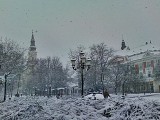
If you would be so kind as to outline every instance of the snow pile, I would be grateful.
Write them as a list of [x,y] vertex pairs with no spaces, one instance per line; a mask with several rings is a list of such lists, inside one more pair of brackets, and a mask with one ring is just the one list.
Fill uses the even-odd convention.
[[46,100],[42,99],[42,101],[40,101],[35,98],[31,97],[32,98],[28,97],[24,97],[26,98],[14,98],[16,99],[9,101],[11,100],[6,101],[6,102],[1,104],[0,112],[1,111],[2,111],[0,115],[0,119],[5,120],[13,120],[11,119],[16,120],[42,120],[50,118],[52,118],[52,116],[44,110],[43,105],[44,104],[46,104]]
[[84,97],[86,99],[90,99],[95,100],[104,99],[104,98],[103,94],[90,94]]
[[144,99],[143,99],[140,97],[133,99],[131,99],[127,98],[129,99],[122,101],[124,100],[118,101],[112,101],[114,102],[112,107],[108,107],[104,110],[104,114],[106,117],[110,117],[111,119],[109,120],[149,120],[147,119],[151,120],[155,120],[160,119],[160,103],[153,101],[148,101]]
[[65,98],[57,99],[54,97],[50,98],[44,97],[25,97],[15,98],[11,100],[9,100],[3,103],[0,103],[0,120],[73,120],[107,120],[105,119],[114,120],[146,120],[148,119],[153,120],[160,119],[160,103],[153,101],[149,101],[140,97],[132,98],[121,99],[118,95],[114,97],[106,99],[96,100],[77,98]]

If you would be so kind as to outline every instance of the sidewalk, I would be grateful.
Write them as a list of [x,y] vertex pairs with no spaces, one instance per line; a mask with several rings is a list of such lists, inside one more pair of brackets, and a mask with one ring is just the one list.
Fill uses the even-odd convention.
[[143,94],[145,93],[141,93],[139,94],[127,94],[126,98],[127,96],[129,98],[142,97],[146,97],[151,96],[160,95],[160,93],[147,93]]

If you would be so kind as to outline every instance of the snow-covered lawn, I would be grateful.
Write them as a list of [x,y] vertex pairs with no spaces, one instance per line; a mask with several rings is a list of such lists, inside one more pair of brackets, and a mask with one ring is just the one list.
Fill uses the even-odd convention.
[[127,96],[124,100],[119,96],[111,95],[111,98],[106,99],[94,100],[83,98],[69,97],[65,97],[58,99],[54,97],[49,98],[45,97],[22,97],[16,98],[16,97],[3,103],[0,103],[0,120],[108,120],[148,120],[148,119],[152,120],[156,120],[160,119],[160,103],[154,99],[153,100],[150,98],[155,98],[156,95],[142,97],[134,95],[127,95]]

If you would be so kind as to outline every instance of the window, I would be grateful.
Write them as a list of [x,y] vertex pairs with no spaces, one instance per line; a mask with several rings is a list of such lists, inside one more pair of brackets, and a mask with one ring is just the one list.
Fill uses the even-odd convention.
[[150,67],[151,67],[151,62],[147,62],[147,68]]
[[143,62],[143,73],[145,73],[146,63],[147,62]]
[[139,68],[138,64],[135,64],[135,68],[137,75],[139,72]]
[[151,77],[151,71],[148,71],[148,77]]
[[142,63],[139,64],[139,69],[142,70]]
[[151,60],[151,67],[154,68],[154,60]]

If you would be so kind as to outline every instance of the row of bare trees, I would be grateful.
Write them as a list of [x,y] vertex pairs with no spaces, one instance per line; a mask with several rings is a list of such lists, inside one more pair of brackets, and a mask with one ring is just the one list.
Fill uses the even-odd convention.
[[6,38],[6,39],[3,40],[1,37],[0,44],[0,62],[1,68],[0,72],[1,74],[8,73],[16,73],[18,70],[18,72],[22,70],[24,67],[24,55],[25,49],[20,47],[17,43],[11,40]]
[[[108,81],[105,79],[110,77],[109,76],[108,70],[109,72],[109,61],[111,57],[113,57],[114,50],[113,49],[108,47],[106,44],[102,43],[99,44],[95,45],[95,44],[90,47],[88,53],[86,53],[91,59],[91,65],[92,65],[89,71],[88,70],[84,76],[85,82],[85,87],[86,89],[90,89],[90,88],[95,90],[99,90],[100,89],[104,91],[105,87],[104,82]],[[85,51],[85,48],[82,46],[81,46],[76,49],[78,50],[70,50],[69,57],[70,55],[70,59],[71,58],[75,57],[74,58],[78,59],[78,52],[79,54],[81,50]],[[81,79],[78,71],[78,76],[79,86],[81,83]]]
[[[97,91],[100,90],[104,91],[104,89],[112,89],[117,95],[117,92],[122,91],[136,91],[137,87],[137,83],[138,84],[145,79],[140,75],[136,75],[134,67],[131,67],[131,65],[121,64],[110,65],[110,60],[114,55],[115,50],[109,47],[104,43],[99,43],[101,44],[93,44],[93,45],[89,47],[89,50],[84,48],[83,46],[79,46],[76,50],[70,50],[69,57],[72,58],[76,58],[78,62],[80,50],[81,51],[86,51],[88,50],[87,55],[87,56],[91,58],[91,62],[92,66],[90,70],[85,72],[84,76],[85,84],[85,89],[93,89],[93,91]],[[69,66],[63,67],[62,63],[58,57],[48,57],[46,58],[41,58],[37,59],[35,67],[33,70],[28,72],[27,75],[28,76],[27,81],[22,81],[21,85],[16,82],[12,82],[12,84],[16,84],[16,86],[21,86],[21,89],[29,91],[29,90],[34,91],[35,87],[37,89],[45,89],[50,86],[53,88],[63,87],[67,87],[67,82],[72,80],[70,75],[69,73],[70,71]],[[7,39],[1,39],[0,42],[0,76],[4,75],[6,79],[5,80],[5,86],[7,86],[7,82],[6,80],[9,75],[12,74],[17,77],[17,82],[20,78],[21,79],[19,75],[21,75],[28,69],[27,62],[24,56],[26,49],[22,48],[15,42],[11,40]],[[155,67],[155,77],[158,79],[160,73],[159,66]],[[79,70],[77,76],[78,80],[79,86],[81,86],[81,79],[80,72]],[[6,96],[6,89],[4,89],[4,93]],[[7,99],[5,95],[4,100]],[[74,82],[76,81],[71,81]]]
[[25,91],[25,89],[27,90],[26,92],[30,90],[33,92],[36,89],[43,90],[41,91],[48,89],[50,87],[54,88],[65,87],[67,86],[67,82],[69,81],[68,71],[69,71],[67,67],[65,69],[63,66],[61,62],[59,57],[55,57],[51,58],[52,57],[46,57],[48,58],[43,58],[37,59],[36,65],[34,70],[28,73],[30,76],[23,88]]
[[[84,75],[85,85],[85,89],[88,90],[88,89],[94,91],[104,91],[105,89],[109,89],[117,94],[118,92],[122,92],[123,94],[126,92],[134,92],[138,91],[139,84],[140,86],[144,79],[143,76],[140,75],[136,73],[135,68],[133,65],[129,64],[110,64],[111,62],[111,58],[113,57],[115,52],[114,49],[110,48],[104,43],[101,43],[96,45],[94,44],[90,47],[87,53],[89,55],[87,56],[91,58],[91,69],[85,73],[87,74]],[[71,50],[69,54],[70,58],[78,58],[78,53],[82,50],[86,51],[87,50],[83,47],[81,46],[76,49],[78,50]],[[81,71],[78,71],[78,75],[79,85],[81,84],[81,79],[79,73]]]
[[[21,48],[17,43],[11,40],[6,38],[4,39],[1,38],[0,41],[0,76],[4,76],[4,101],[6,100],[7,90],[7,77],[11,74],[15,74],[19,73],[23,70],[25,66],[25,62],[24,55],[25,49]],[[3,88],[1,84],[1,90],[2,92],[2,88]],[[13,84],[15,83],[14,81]]]
[[[4,77],[0,80],[0,95],[4,97],[4,101],[6,100],[6,96],[10,94],[12,95],[13,91],[16,91],[13,93],[19,94],[19,91],[24,92],[32,92],[32,94],[36,87],[36,89],[45,89],[50,86],[53,88],[64,87],[68,86],[67,85],[67,81],[69,81],[70,77],[68,73],[69,71],[68,67],[64,68],[62,62],[61,62],[59,57],[55,57],[39,58],[37,59],[33,69],[28,67],[27,61],[27,57],[25,57],[25,53],[27,49],[21,48],[20,45],[12,40],[5,38],[7,39],[1,39],[0,42],[0,76]],[[1,100],[2,102],[2,97]]]

